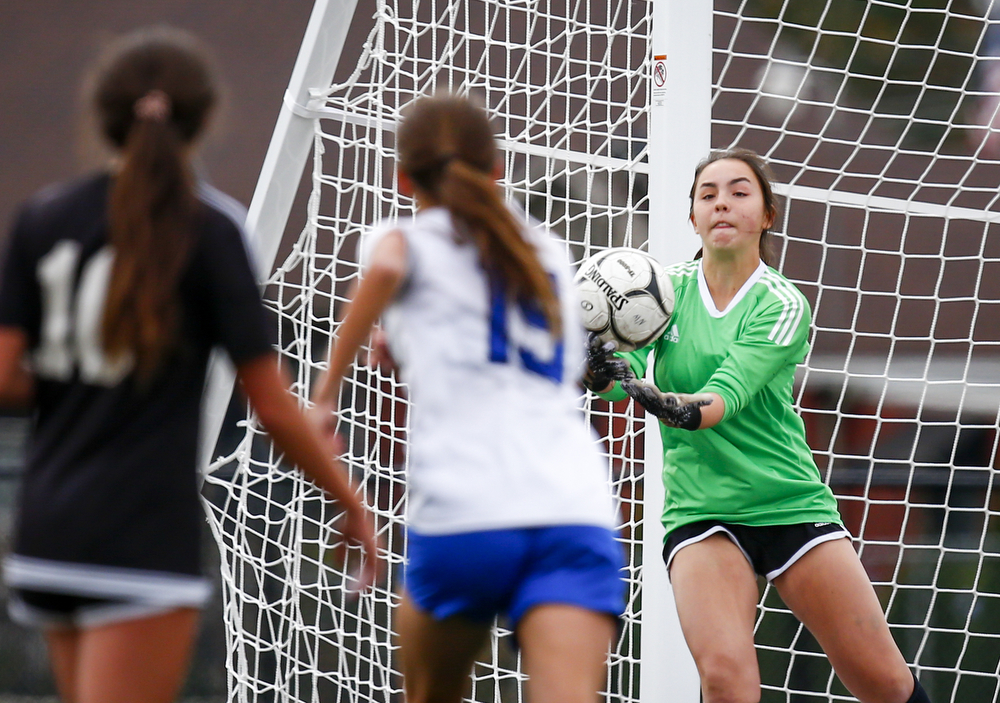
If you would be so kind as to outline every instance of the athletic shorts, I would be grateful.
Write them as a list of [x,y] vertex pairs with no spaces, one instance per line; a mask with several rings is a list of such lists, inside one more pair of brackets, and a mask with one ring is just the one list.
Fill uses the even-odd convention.
[[146,602],[99,598],[16,588],[10,588],[8,600],[8,608],[11,619],[21,625],[45,628],[72,628],[83,629],[148,617],[171,611],[180,606],[158,604]]
[[530,608],[544,604],[569,604],[619,617],[624,609],[625,587],[621,572],[624,567],[623,550],[611,530],[595,526],[570,525],[496,530],[427,536],[408,531],[408,561],[405,573],[406,590],[417,606],[437,619],[458,616],[486,624],[499,614],[507,614],[512,630]]
[[779,576],[811,549],[821,543],[843,538],[851,538],[845,527],[835,523],[806,523],[772,526],[750,526],[707,520],[684,525],[674,530],[667,536],[663,551],[663,558],[669,571],[674,556],[685,547],[703,540],[719,532],[730,538],[747,559],[755,573],[764,576],[770,581]]

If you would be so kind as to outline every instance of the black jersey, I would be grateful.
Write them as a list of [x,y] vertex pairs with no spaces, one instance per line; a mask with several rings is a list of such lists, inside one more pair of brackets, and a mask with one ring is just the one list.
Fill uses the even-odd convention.
[[100,342],[100,327],[113,254],[107,239],[106,213],[111,177],[104,174],[43,190],[22,209],[10,239],[0,287],[0,325],[23,329],[29,337],[32,363],[37,382],[36,416],[21,493],[14,552],[5,565],[8,584],[18,587],[102,596],[123,596],[128,584],[154,594],[183,588],[205,590],[199,560],[200,525],[204,517],[199,501],[196,468],[201,399],[210,349],[219,344],[237,364],[271,351],[271,336],[239,224],[205,188],[201,190],[195,242],[180,282],[181,320],[177,342],[152,381],[139,385],[132,376],[130,358],[107,359]]

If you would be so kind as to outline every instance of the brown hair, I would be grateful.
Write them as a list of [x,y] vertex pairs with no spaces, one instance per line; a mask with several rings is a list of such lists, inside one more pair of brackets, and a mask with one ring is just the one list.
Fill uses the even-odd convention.
[[102,133],[121,154],[121,166],[112,183],[108,206],[108,237],[115,253],[103,321],[103,346],[108,355],[134,354],[138,377],[149,378],[172,347],[179,322],[178,283],[194,243],[194,220],[198,208],[187,147],[201,132],[217,94],[204,54],[192,36],[177,30],[158,28],[138,31],[119,40],[99,63],[93,83],[93,103]]
[[[731,159],[738,160],[746,164],[753,172],[759,184],[763,195],[765,214],[770,218],[772,225],[777,219],[779,212],[777,200],[772,187],[773,175],[770,168],[762,157],[750,149],[736,147],[731,149],[713,151],[696,166],[689,197],[690,204],[689,217],[693,215],[693,207],[696,187],[700,175],[706,167],[717,161]],[[759,257],[765,264],[770,265],[774,264],[771,243],[772,236],[771,227],[762,230],[759,245]],[[695,258],[701,258],[702,253],[700,249]]]
[[460,236],[468,236],[477,248],[480,260],[493,285],[502,284],[511,299],[539,305],[554,336],[561,332],[561,314],[553,283],[541,264],[535,246],[523,236],[524,225],[505,204],[501,192],[492,175],[497,156],[494,135],[485,111],[466,98],[446,94],[417,100],[411,107],[398,131],[397,142],[400,169],[411,178],[416,188],[447,208],[461,228]]

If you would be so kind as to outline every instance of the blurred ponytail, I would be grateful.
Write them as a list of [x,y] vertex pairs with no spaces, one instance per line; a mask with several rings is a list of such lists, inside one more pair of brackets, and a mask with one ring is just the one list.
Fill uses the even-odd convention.
[[461,228],[460,235],[468,237],[475,244],[481,262],[493,285],[504,285],[509,298],[528,304],[537,304],[554,336],[559,335],[562,329],[561,313],[553,282],[543,267],[535,247],[523,234],[526,225],[515,216],[505,203],[493,176],[496,148],[492,130],[485,112],[467,99],[449,94],[419,99],[411,108],[398,132],[398,148],[401,170],[411,178],[417,188],[449,211]]
[[139,379],[149,379],[173,347],[180,322],[178,283],[193,247],[198,204],[189,159],[189,145],[201,131],[215,99],[215,90],[205,58],[191,37],[178,31],[161,29],[139,32],[124,39],[105,60],[95,84],[94,101],[104,136],[120,151],[121,164],[112,184],[108,207],[108,237],[115,254],[107,295],[102,329],[104,350],[110,357],[133,354]]

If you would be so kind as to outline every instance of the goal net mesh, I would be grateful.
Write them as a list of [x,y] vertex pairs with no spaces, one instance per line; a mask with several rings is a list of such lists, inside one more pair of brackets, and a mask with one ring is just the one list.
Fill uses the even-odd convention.
[[[308,223],[268,282],[266,302],[277,314],[281,354],[295,372],[295,392],[306,398],[323,368],[334,323],[358,274],[358,246],[374,221],[412,215],[415,204],[395,190],[394,130],[402,110],[418,96],[444,89],[472,95],[490,110],[500,142],[506,195],[564,239],[568,256],[577,261],[607,246],[643,246],[646,238],[645,153],[649,4],[630,0],[378,2],[372,6],[361,4],[356,12],[375,14],[361,54],[352,73],[324,94],[317,131]],[[348,444],[345,457],[359,490],[376,515],[389,575],[371,592],[352,599],[342,590],[343,575],[333,548],[337,543],[335,511],[284,462],[251,421],[236,453],[215,463],[206,482],[210,520],[221,547],[233,700],[340,700],[402,700],[392,608],[398,603],[405,545],[407,395],[399,378],[368,367],[362,358],[355,366],[341,392],[341,427]],[[636,440],[643,425],[630,408],[593,401],[587,416],[602,431],[623,521],[622,540],[629,555],[629,607],[609,675],[608,690],[621,700],[637,700],[638,555],[642,464]],[[521,700],[523,677],[506,622],[501,620],[474,673],[473,700]]]
[[[784,199],[779,268],[811,298],[814,320],[813,350],[801,370],[796,396],[821,473],[839,498],[841,511],[888,615],[897,642],[935,701],[996,701],[1000,650],[1000,525],[993,491],[1000,392],[1000,229],[997,94],[1000,89],[1000,27],[989,3],[967,2],[757,1],[716,3],[714,41],[713,144],[719,147],[740,144],[768,156]],[[767,701],[852,700],[807,632],[787,612],[770,586],[762,594],[756,636]]]
[[[777,228],[776,266],[808,295],[814,315],[813,349],[797,376],[796,397],[822,477],[831,485],[902,650],[936,701],[997,701],[1000,672],[1000,503],[992,494],[1000,401],[1000,161],[1000,18],[987,1],[716,0],[714,17],[712,147],[750,146],[769,159],[784,206]],[[506,194],[561,237],[575,262],[607,246],[646,247],[651,3],[631,0],[439,0],[416,2],[376,1],[358,6],[359,17],[372,17],[360,55],[341,57],[352,70],[319,97],[308,221],[268,281],[265,300],[278,319],[279,350],[303,399],[323,369],[330,339],[352,283],[358,278],[358,248],[372,222],[413,214],[414,203],[396,193],[393,133],[401,112],[415,97],[443,89],[472,94],[490,110],[500,139]],[[204,489],[209,520],[221,548],[231,701],[403,700],[392,623],[405,553],[407,388],[395,375],[371,368],[359,359],[341,394],[341,423],[352,480],[376,516],[389,573],[375,590],[351,597],[338,554],[337,512],[283,460],[251,418],[236,452],[213,463]],[[602,436],[623,525],[628,601],[619,640],[611,653],[607,699],[638,700],[640,670],[643,460],[641,412],[587,398],[586,417]],[[785,608],[774,590],[762,583],[756,630],[764,702],[852,701],[811,637]],[[523,700],[523,676],[503,620],[474,670],[473,701]],[[659,480],[659,457],[650,457],[650,479]],[[663,568],[656,553],[649,568]]]

